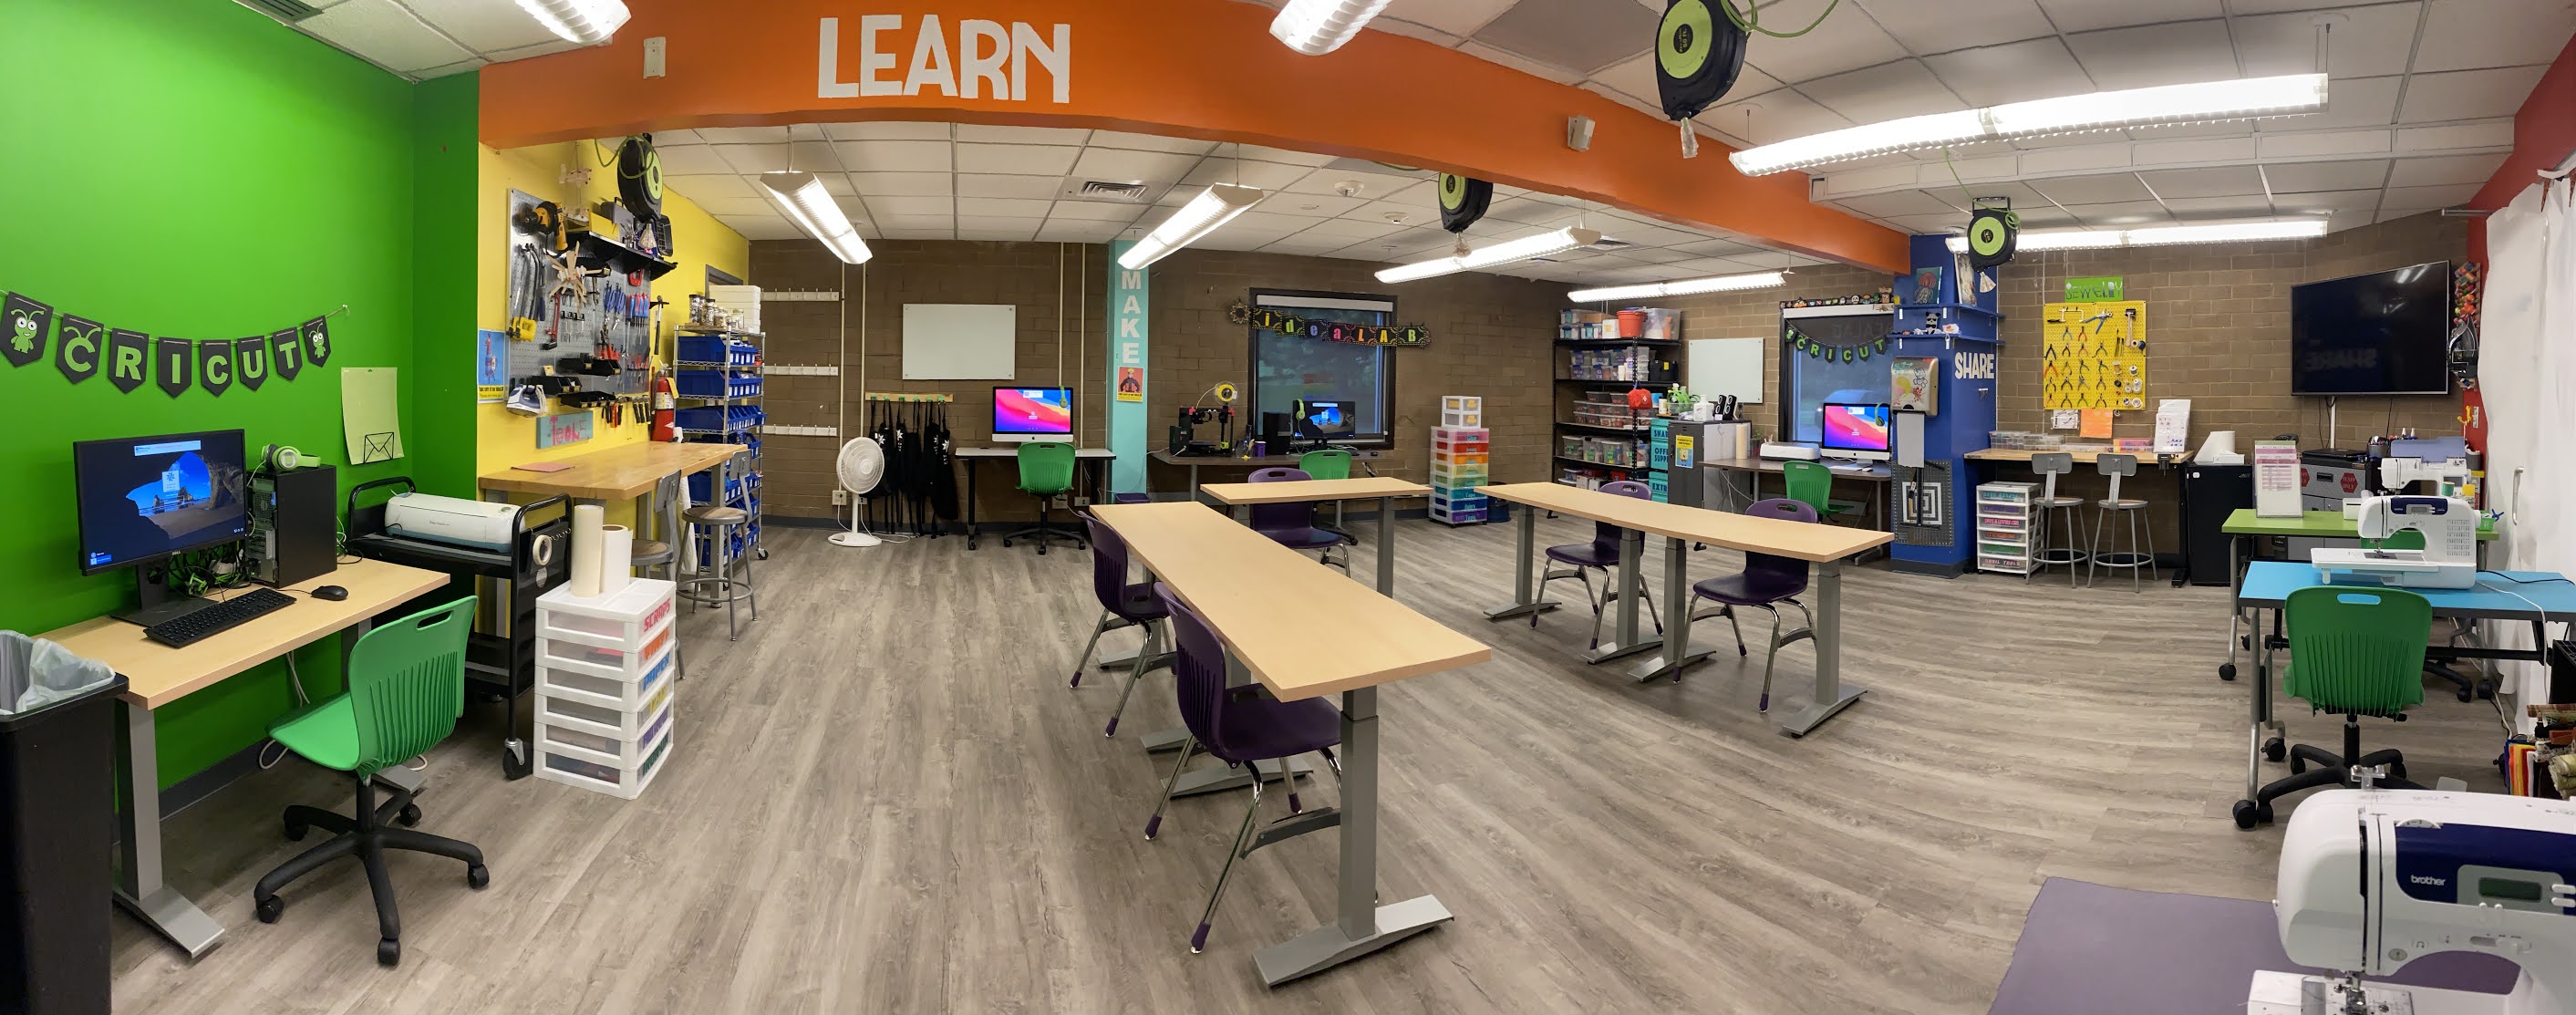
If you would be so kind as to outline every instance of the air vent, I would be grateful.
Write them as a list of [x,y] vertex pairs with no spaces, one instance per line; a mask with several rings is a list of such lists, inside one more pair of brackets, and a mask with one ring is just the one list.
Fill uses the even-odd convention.
[[295,0],[239,0],[246,6],[270,15],[283,22],[291,24],[307,19],[319,13],[320,9]]
[[1146,184],[1136,183],[1084,180],[1075,190],[1074,196],[1084,199],[1141,203],[1145,202],[1148,189]]

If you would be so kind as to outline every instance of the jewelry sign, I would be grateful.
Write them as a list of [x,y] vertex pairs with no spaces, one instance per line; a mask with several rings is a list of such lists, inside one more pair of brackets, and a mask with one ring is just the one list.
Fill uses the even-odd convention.
[[117,392],[129,394],[150,384],[174,399],[193,388],[218,398],[236,386],[255,393],[271,376],[292,382],[305,362],[324,364],[333,353],[328,314],[264,336],[202,340],[150,335],[61,311],[24,293],[10,293],[0,301],[0,356],[12,367],[25,368],[49,358],[67,383],[78,384],[104,373]]

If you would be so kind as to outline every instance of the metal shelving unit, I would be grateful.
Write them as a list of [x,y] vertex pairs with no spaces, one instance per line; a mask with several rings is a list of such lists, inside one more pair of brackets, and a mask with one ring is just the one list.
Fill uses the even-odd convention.
[[[738,420],[730,416],[735,407],[757,407],[765,392],[719,395],[675,394],[676,401],[697,407],[721,409],[727,417],[722,428],[678,427],[682,440],[740,444],[750,447],[752,467],[738,488],[716,491],[711,473],[700,473],[709,477],[711,498],[721,492],[726,505],[739,508],[751,516],[749,524],[743,527],[742,544],[731,548],[736,557],[748,552],[765,561],[769,555],[762,543],[762,513],[760,487],[762,478],[760,429],[765,420],[758,410]],[[703,325],[683,325],[675,330],[682,335],[717,337],[748,342],[754,348],[754,361],[747,364],[673,359],[674,371],[719,371],[729,378],[745,375],[759,379],[765,359],[765,334]],[[713,547],[703,542],[709,536],[701,536],[700,560],[708,560]]]

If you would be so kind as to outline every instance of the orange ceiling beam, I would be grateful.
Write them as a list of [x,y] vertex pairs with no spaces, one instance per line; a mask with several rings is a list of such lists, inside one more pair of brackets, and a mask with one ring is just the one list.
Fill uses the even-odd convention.
[[[1549,193],[1579,197],[1836,261],[1900,274],[1910,268],[1905,235],[1809,201],[1804,173],[1745,178],[1727,161],[1728,148],[1704,139],[1700,157],[1684,161],[1674,125],[1578,88],[1561,85],[1423,41],[1370,30],[1324,58],[1298,55],[1267,35],[1272,10],[1255,4],[1207,0],[941,0],[936,10],[871,9],[833,0],[629,0],[634,17],[609,45],[484,67],[480,72],[480,127],[485,144],[508,147],[665,129],[878,120],[918,120],[1043,127],[1084,127],[1253,144],[1439,169]],[[867,77],[900,83],[925,61],[924,14],[939,17],[947,72],[964,75],[969,24],[1029,25],[1027,41],[1051,47],[1059,24],[1067,27],[1063,102],[1054,101],[1056,79],[1034,52],[1022,55],[1023,99],[997,98],[988,78],[973,99],[923,86],[917,94],[843,94]],[[873,33],[874,50],[892,61],[863,74],[863,17],[899,16],[901,26]],[[643,79],[645,39],[667,39],[667,76]],[[1587,152],[1565,146],[1567,118],[1581,115],[1597,124]],[[821,66],[824,18],[837,19],[835,65]],[[1012,54],[985,35],[975,53]]]

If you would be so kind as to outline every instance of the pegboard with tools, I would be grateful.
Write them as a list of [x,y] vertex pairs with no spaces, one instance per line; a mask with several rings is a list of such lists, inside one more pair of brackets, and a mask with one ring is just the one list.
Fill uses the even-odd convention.
[[2043,409],[2089,409],[2142,410],[2146,408],[2148,314],[2144,301],[2046,304],[2043,316]]
[[535,384],[567,406],[594,408],[608,425],[644,420],[654,351],[664,309],[653,304],[651,260],[601,238],[589,237],[572,211],[514,189],[510,195],[505,374],[510,385]]

